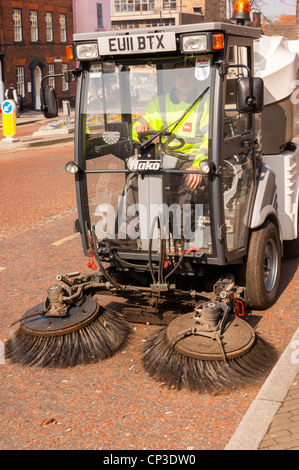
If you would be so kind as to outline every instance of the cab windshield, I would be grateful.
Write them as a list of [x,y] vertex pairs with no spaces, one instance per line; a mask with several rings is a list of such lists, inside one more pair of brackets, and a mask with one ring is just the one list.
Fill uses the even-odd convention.
[[166,239],[168,253],[189,252],[212,254],[213,250],[210,226],[209,181],[201,172],[200,162],[208,157],[210,91],[211,77],[211,56],[200,56],[186,61],[134,63],[92,63],[84,74],[80,107],[81,151],[79,157],[81,166],[86,172],[86,187],[88,206],[86,217],[94,227],[98,240],[107,241],[119,250],[159,251],[159,240]]

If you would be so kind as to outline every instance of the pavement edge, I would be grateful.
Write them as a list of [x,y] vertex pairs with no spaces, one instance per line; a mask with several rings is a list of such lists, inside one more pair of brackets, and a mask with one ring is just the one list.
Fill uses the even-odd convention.
[[293,359],[295,354],[299,357],[299,353],[295,353],[294,346],[298,349],[299,345],[299,327],[265,382],[230,440],[224,450],[257,450],[273,419],[284,400],[299,370],[299,361]]

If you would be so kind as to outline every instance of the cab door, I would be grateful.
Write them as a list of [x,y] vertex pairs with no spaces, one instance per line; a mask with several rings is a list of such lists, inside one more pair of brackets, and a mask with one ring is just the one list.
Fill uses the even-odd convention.
[[237,37],[231,37],[228,41],[227,55],[226,59],[229,66],[224,81],[223,108],[222,166],[222,185],[225,244],[226,260],[231,261],[245,255],[249,231],[248,226],[255,190],[255,174],[256,170],[255,161],[256,142],[255,137],[255,116],[251,114],[240,114],[237,109],[236,85],[239,78],[248,76],[248,70],[245,66],[251,68],[253,63],[252,54],[252,41]]

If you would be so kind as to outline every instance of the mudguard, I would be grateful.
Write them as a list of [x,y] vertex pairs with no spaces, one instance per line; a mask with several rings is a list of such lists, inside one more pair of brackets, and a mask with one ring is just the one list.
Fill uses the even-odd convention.
[[275,223],[279,231],[279,235],[282,242],[282,233],[281,226],[278,215],[277,187],[276,184],[276,175],[268,166],[263,163],[258,173],[256,193],[251,218],[249,225],[249,229],[257,229],[269,218]]

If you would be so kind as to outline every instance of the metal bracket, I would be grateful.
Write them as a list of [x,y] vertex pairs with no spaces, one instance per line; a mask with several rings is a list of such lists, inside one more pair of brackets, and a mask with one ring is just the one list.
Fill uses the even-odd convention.
[[257,145],[258,141],[257,139],[250,139],[248,140],[244,140],[243,143],[243,147],[247,149],[251,148]]
[[217,236],[220,243],[222,243],[225,238],[226,232],[226,225],[225,223],[219,226],[218,227],[218,231]]

